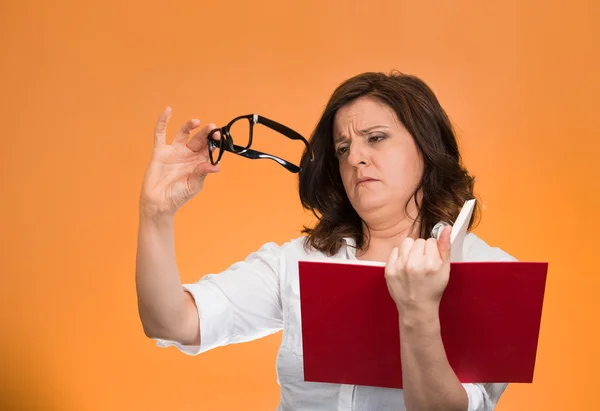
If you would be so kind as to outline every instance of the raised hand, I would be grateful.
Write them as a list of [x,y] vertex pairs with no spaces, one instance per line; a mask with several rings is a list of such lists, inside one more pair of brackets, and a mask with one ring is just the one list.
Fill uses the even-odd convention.
[[[211,164],[209,158],[207,140],[208,133],[217,126],[209,123],[193,135],[192,134],[200,125],[199,119],[192,119],[183,124],[171,144],[166,144],[166,135],[167,125],[172,113],[171,107],[167,107],[157,121],[154,132],[154,147],[149,165],[145,174],[140,195],[140,207],[147,212],[163,214],[173,214],[185,203],[202,190],[205,177],[209,174],[219,172],[220,168]],[[215,139],[221,138],[218,132],[214,134]]]

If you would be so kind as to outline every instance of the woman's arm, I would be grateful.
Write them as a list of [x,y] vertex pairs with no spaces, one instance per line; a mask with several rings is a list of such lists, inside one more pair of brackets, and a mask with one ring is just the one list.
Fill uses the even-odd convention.
[[139,200],[138,246],[136,260],[136,283],[139,315],[146,335],[150,337],[171,340],[186,344],[199,344],[199,321],[192,296],[185,292],[180,280],[175,258],[174,241],[174,215],[180,207],[201,191],[206,175],[218,172],[220,167],[210,164],[207,143],[207,135],[214,126],[210,124],[193,134],[200,124],[200,120],[194,119],[188,120],[182,125],[171,144],[167,144],[166,138],[167,125],[173,111],[168,106],[156,122],[154,132],[154,145],[151,158],[145,173]]
[[190,294],[185,292],[180,280],[175,256],[174,235],[174,216],[153,212],[140,207],[140,215],[138,231],[138,245],[136,263],[136,282],[139,314],[145,334],[151,338],[170,340],[186,345],[200,345],[199,320],[194,301]]
[[432,307],[429,311],[412,312],[404,311],[400,319],[402,373],[405,403],[408,411],[434,410],[453,411],[468,411],[468,395],[449,364],[441,337],[439,317],[436,308]]
[[433,238],[427,240],[406,238],[399,250],[395,248],[386,267],[385,274],[389,291],[396,304],[399,315],[403,385],[406,410],[411,411],[431,411],[435,410],[452,411],[467,411],[469,406],[469,397],[448,362],[440,333],[439,308],[441,298],[448,282],[450,269],[450,237],[451,227],[446,227],[442,233],[439,242]]

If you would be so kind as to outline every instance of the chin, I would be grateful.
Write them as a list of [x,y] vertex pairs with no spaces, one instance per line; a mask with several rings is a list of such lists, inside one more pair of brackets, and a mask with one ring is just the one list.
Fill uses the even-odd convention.
[[359,197],[351,200],[352,205],[359,215],[365,213],[369,213],[376,210],[380,209],[390,202],[385,196],[371,193],[365,193]]

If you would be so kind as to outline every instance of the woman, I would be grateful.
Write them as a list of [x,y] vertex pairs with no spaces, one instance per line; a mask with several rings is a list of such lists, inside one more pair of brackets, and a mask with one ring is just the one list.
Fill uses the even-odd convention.
[[[174,255],[173,214],[186,202],[201,190],[205,177],[220,170],[208,161],[207,134],[216,127],[210,123],[192,136],[200,121],[191,119],[181,129],[170,146],[164,141],[170,110],[165,110],[156,126],[154,152],[143,183],[140,199],[140,219],[136,277],[140,316],[146,335],[158,341],[160,346],[174,346],[192,356],[223,345],[253,340],[283,330],[282,342],[277,359],[277,372],[281,390],[279,410],[433,410],[492,411],[507,384],[460,384],[448,362],[441,339],[438,308],[448,280],[450,256],[450,225],[445,228],[438,240],[430,235],[436,223],[454,221],[465,201],[473,198],[473,179],[462,166],[457,144],[449,120],[431,90],[418,78],[401,74],[364,73],[342,83],[334,92],[311,138],[312,162],[307,152],[302,157],[299,191],[302,204],[320,218],[315,227],[305,228],[303,235],[282,245],[268,243],[221,273],[205,275],[197,283],[181,285]],[[325,257],[387,262],[385,275],[391,297],[395,300],[400,320],[403,390],[361,386],[309,383],[303,381],[298,274],[298,260]],[[469,233],[463,244],[463,260],[515,260],[511,256]]]

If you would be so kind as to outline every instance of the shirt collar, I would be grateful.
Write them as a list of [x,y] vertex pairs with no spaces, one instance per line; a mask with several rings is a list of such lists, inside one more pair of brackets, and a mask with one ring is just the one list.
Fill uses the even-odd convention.
[[344,237],[343,239],[345,244],[345,248],[346,258],[349,259],[356,259],[356,242],[353,238],[349,237]]
[[[345,253],[347,259],[356,259],[356,242],[353,238],[349,237],[344,237],[343,240],[345,244]],[[445,225],[448,225],[448,223],[442,221],[437,223],[432,230],[431,236],[438,238]]]

